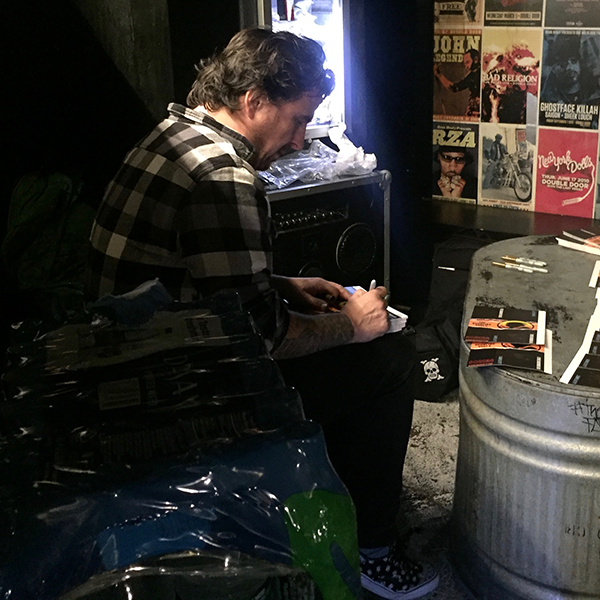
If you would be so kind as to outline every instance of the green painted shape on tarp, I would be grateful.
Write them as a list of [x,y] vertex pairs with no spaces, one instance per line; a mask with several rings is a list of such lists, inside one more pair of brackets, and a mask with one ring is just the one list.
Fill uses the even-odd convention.
[[285,502],[285,520],[290,540],[290,546],[293,564],[302,568],[310,574],[322,595],[323,600],[354,600],[360,597],[361,591],[355,509],[350,497],[323,490],[315,490],[291,495]]

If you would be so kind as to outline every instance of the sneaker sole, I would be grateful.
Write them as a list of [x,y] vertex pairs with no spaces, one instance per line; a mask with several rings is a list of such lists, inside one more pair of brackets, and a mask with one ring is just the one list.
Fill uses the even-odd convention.
[[364,588],[375,594],[388,600],[414,600],[422,597],[430,593],[436,589],[439,583],[439,575],[436,574],[432,579],[424,582],[417,587],[410,590],[394,592],[387,587],[374,581],[365,575],[361,573],[361,583]]

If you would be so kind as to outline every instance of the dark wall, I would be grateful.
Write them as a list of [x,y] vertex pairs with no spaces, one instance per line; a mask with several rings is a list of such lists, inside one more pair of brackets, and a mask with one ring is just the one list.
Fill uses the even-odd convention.
[[220,0],[216,2],[191,2],[187,0],[168,0],[168,7],[172,53],[174,88],[176,101],[185,105],[186,96],[195,78],[196,72],[194,66],[202,59],[210,56],[216,51],[225,47],[231,38],[239,29],[240,18],[238,0]]
[[154,124],[150,115],[94,37],[93,32],[74,7],[66,0],[9,0],[2,8],[4,56],[9,58],[4,63],[5,97],[9,103],[9,118],[4,120],[5,147],[10,151],[2,170],[2,194],[4,199],[21,173],[42,167],[79,169],[88,185],[90,201],[96,201],[129,147]]
[[394,302],[412,306],[426,302],[429,287],[432,252],[432,231],[424,210],[423,198],[428,196],[430,187],[432,102],[431,52],[433,35],[433,3],[428,0],[397,3],[384,0],[369,0],[365,3],[370,15],[365,21],[366,57],[367,73],[367,101],[370,108],[369,117],[368,139],[361,142],[365,149],[373,148],[378,158],[378,167],[390,170],[393,178],[391,188],[391,284]]
[[[77,173],[83,177],[82,199],[94,208],[98,205],[104,189],[129,148],[154,125],[153,119],[97,41],[88,25],[67,0],[10,0],[3,3],[0,35],[3,60],[3,95],[6,105],[3,115],[2,128],[4,152],[0,172],[0,240],[5,238],[11,193],[17,181],[26,173],[38,171]],[[37,317],[10,282],[4,270],[0,269],[0,299],[3,309],[0,319],[0,348],[5,347],[8,325],[27,317]]]

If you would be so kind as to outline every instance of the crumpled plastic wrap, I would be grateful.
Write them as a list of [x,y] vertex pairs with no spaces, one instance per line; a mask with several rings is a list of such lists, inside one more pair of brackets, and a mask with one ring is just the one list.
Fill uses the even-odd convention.
[[342,124],[329,129],[329,137],[339,150],[334,150],[318,139],[312,141],[308,149],[302,150],[283,157],[273,162],[268,170],[259,172],[260,177],[271,187],[281,189],[295,182],[309,183],[334,180],[341,177],[349,177],[369,174],[376,169],[377,165],[376,155],[365,153],[362,147],[356,147],[345,134],[346,125]]
[[361,594],[354,508],[346,489],[329,463],[320,426],[305,419],[297,391],[288,387],[236,295],[213,298],[190,305],[165,305],[160,293],[158,297],[155,314],[140,326],[111,321],[107,315],[130,321],[121,310],[111,311],[103,302],[102,315],[49,330],[40,323],[18,326],[3,379],[5,393],[0,403],[0,502],[4,516],[0,523],[0,598],[24,600],[197,600],[281,600],[285,598],[354,600]]
[[[288,575],[309,574],[298,582],[314,590],[304,598],[357,599],[359,589],[354,510],[351,500],[328,461],[320,427],[309,421],[301,421],[282,428],[236,441],[217,442],[208,452],[190,452],[184,459],[157,461],[149,474],[143,468],[137,478],[134,470],[128,479],[89,488],[90,473],[71,472],[68,485],[38,479],[21,499],[9,549],[1,567],[1,597],[29,600],[87,597],[138,579],[139,595],[119,596],[142,600],[151,600],[143,594],[145,577],[161,578],[163,565],[169,586],[195,588],[196,597],[220,599],[254,599],[255,583],[274,585],[272,579],[283,578],[282,586]],[[221,560],[206,571],[202,570],[206,555]],[[199,594],[207,586],[214,586],[213,596]],[[195,597],[178,592],[181,600]],[[229,572],[236,581],[227,581]]]

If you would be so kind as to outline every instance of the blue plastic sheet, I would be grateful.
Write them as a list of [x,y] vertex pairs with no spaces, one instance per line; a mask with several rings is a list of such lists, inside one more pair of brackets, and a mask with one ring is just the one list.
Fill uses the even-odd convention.
[[195,600],[201,597],[213,600],[356,599],[361,593],[353,502],[328,460],[320,426],[304,419],[299,394],[286,384],[237,298],[223,296],[192,305],[159,305],[146,322],[137,326],[104,316],[52,328],[42,325],[21,325],[9,353],[9,368],[3,375],[5,394],[0,403],[0,503],[4,517],[0,522],[0,598],[7,600]]

